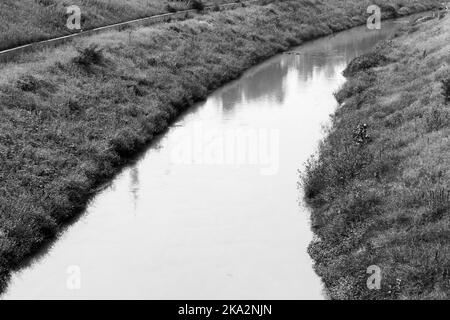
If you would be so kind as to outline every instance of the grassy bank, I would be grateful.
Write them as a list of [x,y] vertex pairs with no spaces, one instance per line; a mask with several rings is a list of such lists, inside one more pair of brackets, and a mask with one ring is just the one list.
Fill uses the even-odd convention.
[[[54,237],[66,222],[81,211],[100,184],[114,175],[128,159],[164,130],[181,111],[206,96],[208,92],[237,77],[247,68],[276,53],[307,40],[352,27],[365,21],[367,4],[362,1],[318,0],[283,1],[265,6],[253,6],[225,12],[208,14],[195,19],[139,29],[132,32],[110,32],[87,39],[77,45],[78,50],[69,45],[25,56],[20,63],[10,63],[1,66],[0,89],[0,164],[0,284],[5,285],[10,270],[19,265],[26,256]],[[423,10],[434,1],[402,1],[414,8]]]
[[[1,0],[0,5],[0,50],[8,49],[16,46],[69,34],[74,32],[66,28],[68,16],[66,12],[69,6],[76,5],[80,7],[82,14],[82,29],[87,30],[102,26],[172,11],[189,9],[185,1],[151,0],[70,0]],[[223,0],[203,0],[202,2],[209,5],[213,4],[231,2]]]
[[[321,145],[319,154],[310,163],[304,177],[306,199],[313,208],[313,226],[318,239],[310,245],[310,253],[315,261],[317,271],[324,281],[330,297],[336,299],[448,299],[450,295],[450,147],[450,56],[450,19],[428,21],[425,25],[406,27],[392,39],[379,45],[375,51],[353,61],[345,71],[348,81],[335,96],[342,105],[337,110],[326,138]],[[366,281],[369,276],[366,271],[372,264],[382,268],[381,290],[367,290]],[[355,128],[364,123],[368,125],[366,131]]]

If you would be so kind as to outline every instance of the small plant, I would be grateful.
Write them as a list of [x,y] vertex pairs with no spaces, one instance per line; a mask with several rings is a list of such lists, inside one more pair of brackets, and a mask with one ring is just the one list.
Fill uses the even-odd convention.
[[169,4],[167,4],[167,11],[172,13],[177,12],[177,9],[171,5]]
[[368,143],[371,141],[371,137],[368,135],[367,130],[367,124],[363,123],[364,124],[358,124],[356,128],[353,130],[352,134],[352,138],[355,143],[359,145],[363,145]]
[[220,6],[217,4],[215,4],[213,8],[213,11],[218,12],[220,11]]
[[42,6],[48,6],[55,5],[55,1],[53,0],[35,0],[36,3]]
[[449,124],[450,117],[449,116],[448,112],[444,111],[441,110],[437,108],[433,108],[425,117],[425,127],[427,132],[430,132],[438,130],[444,127]]
[[204,3],[200,0],[192,0],[191,3],[192,10],[193,9],[195,9],[199,11],[203,11],[205,7]]
[[97,44],[92,44],[87,47],[77,49],[79,55],[73,59],[74,63],[87,67],[93,65],[98,65],[102,63],[104,59],[103,50],[103,48],[99,48]]
[[450,78],[448,78],[441,81],[442,82],[442,86],[443,88],[442,93],[445,98],[445,102],[449,102],[450,100]]
[[23,91],[28,92],[32,92],[36,91],[39,87],[39,80],[35,77],[31,75],[25,75],[17,81],[17,87]]

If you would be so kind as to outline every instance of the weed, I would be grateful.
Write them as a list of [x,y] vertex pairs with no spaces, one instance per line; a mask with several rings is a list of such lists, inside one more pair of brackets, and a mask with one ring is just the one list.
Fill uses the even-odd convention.
[[449,102],[450,100],[450,78],[448,78],[441,81],[442,85],[442,94],[444,97],[446,102]]
[[425,128],[426,132],[430,132],[438,130],[449,125],[450,117],[448,111],[442,109],[437,107],[434,107],[431,111],[426,114],[424,119],[425,121]]
[[92,44],[87,47],[77,49],[78,53],[78,56],[73,59],[74,63],[75,63],[84,67],[88,67],[92,65],[100,65],[104,60],[103,48],[98,48],[100,47],[96,44]]
[[200,0],[192,0],[191,3],[192,10],[193,9],[200,11],[203,11],[205,7],[204,3]]
[[168,3],[166,7],[168,12],[173,13],[178,11],[177,8],[176,8],[169,4]]

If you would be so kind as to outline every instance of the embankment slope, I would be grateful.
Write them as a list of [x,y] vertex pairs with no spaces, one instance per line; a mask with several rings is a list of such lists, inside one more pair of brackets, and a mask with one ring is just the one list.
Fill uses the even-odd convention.
[[[448,299],[450,295],[450,106],[450,18],[435,19],[419,26],[407,26],[393,38],[380,44],[375,51],[352,62],[345,72],[349,80],[336,95],[338,101],[342,103],[335,114],[327,137],[320,146],[319,154],[310,163],[303,177],[307,200],[313,209],[312,217],[314,230],[319,238],[310,245],[310,253],[314,260],[317,273],[322,277],[330,297],[334,299]],[[366,282],[369,276],[366,272],[370,265],[379,266],[382,278],[380,290],[368,290]],[[367,130],[362,129],[362,124],[367,124]]]

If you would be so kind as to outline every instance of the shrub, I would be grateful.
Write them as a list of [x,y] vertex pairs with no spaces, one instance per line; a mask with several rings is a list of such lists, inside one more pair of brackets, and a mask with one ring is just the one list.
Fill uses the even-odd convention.
[[312,202],[320,193],[326,186],[325,175],[325,171],[322,165],[314,158],[310,158],[307,162],[305,168],[305,172],[301,175],[302,183],[306,199],[312,204]]
[[74,63],[87,67],[93,65],[98,65],[102,63],[104,61],[103,48],[99,48],[97,44],[92,44],[87,47],[83,48],[78,48],[77,50],[79,54],[78,56],[73,59]]
[[443,218],[443,217],[448,211],[450,207],[450,200],[448,196],[448,191],[444,188],[438,188],[440,189],[429,191],[428,194],[428,203],[427,210],[421,219],[424,221],[435,222]]
[[44,6],[48,6],[55,5],[55,1],[53,0],[36,0],[36,4],[37,3],[40,5]]
[[143,137],[137,132],[129,128],[125,128],[118,131],[112,138],[110,143],[114,150],[121,156],[127,156],[135,152],[138,147],[142,145],[143,141]]
[[192,10],[193,9],[195,9],[199,11],[203,11],[205,7],[204,3],[200,0],[192,0],[191,3]]
[[177,9],[171,5],[169,3],[166,8],[167,8],[167,11],[172,13],[177,12]]
[[23,91],[28,92],[32,92],[36,91],[39,87],[39,82],[37,78],[31,75],[25,75],[17,81],[17,87]]
[[448,78],[441,81],[442,82],[442,86],[443,88],[442,93],[445,98],[445,101],[448,102],[450,101],[450,78]]

